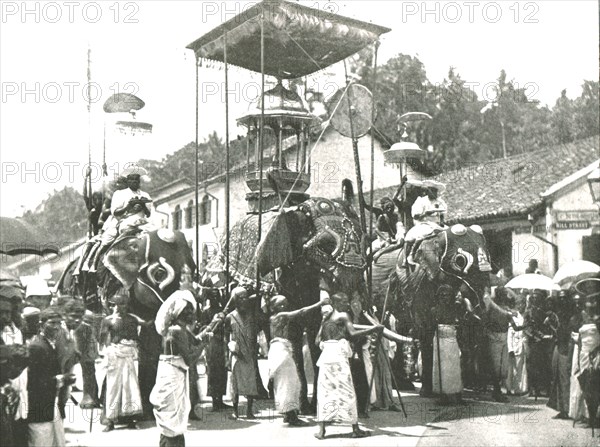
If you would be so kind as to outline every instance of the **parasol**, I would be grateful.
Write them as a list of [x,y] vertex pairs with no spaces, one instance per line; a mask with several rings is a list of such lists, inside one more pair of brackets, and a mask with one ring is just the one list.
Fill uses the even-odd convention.
[[60,248],[57,242],[53,242],[53,238],[44,231],[29,224],[20,219],[4,217],[0,217],[0,253],[9,255],[30,254],[41,255],[52,254],[58,254]]
[[129,112],[138,110],[142,109],[145,105],[144,101],[132,94],[126,93],[116,93],[107,99],[104,104],[103,107],[104,112],[109,113],[118,113]]
[[573,285],[584,279],[596,277],[600,274],[600,266],[590,261],[579,260],[563,264],[558,270],[554,276],[553,281],[560,286],[562,290],[567,290]]
[[524,289],[533,290],[537,289],[541,290],[545,290],[549,292],[561,289],[554,283],[552,279],[544,275],[538,274],[523,274],[511,279],[504,287],[515,289]]
[[428,188],[436,189],[440,193],[446,192],[446,186],[442,183],[434,180],[428,179],[423,180],[409,179],[406,183],[407,187],[411,187]]

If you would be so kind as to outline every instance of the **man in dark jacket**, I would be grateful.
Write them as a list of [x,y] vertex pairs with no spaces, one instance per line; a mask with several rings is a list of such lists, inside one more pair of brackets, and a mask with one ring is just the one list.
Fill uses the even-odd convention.
[[58,410],[56,400],[58,394],[62,388],[74,382],[74,376],[61,374],[58,356],[56,349],[57,339],[61,329],[62,315],[55,310],[49,308],[40,313],[41,333],[33,339],[29,346],[29,356],[30,360],[28,372],[28,403],[29,446],[41,446],[46,445],[61,446],[65,445],[64,427],[62,421],[64,414],[57,415]]

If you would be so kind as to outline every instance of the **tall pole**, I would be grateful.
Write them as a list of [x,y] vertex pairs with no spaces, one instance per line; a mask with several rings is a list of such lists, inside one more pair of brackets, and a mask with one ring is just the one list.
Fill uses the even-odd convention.
[[[91,48],[88,43],[87,60],[87,96],[88,102],[87,106],[88,116],[88,168],[91,169],[91,132],[92,134],[91,116]],[[88,212],[88,238],[92,238],[94,234],[93,231],[93,226],[91,216]],[[92,189],[91,174],[87,177],[88,189],[88,193],[90,204],[92,200]]]
[[[196,99],[195,106],[196,112],[195,135],[195,241],[196,273],[197,277],[199,275],[200,261],[199,238],[199,183],[200,179],[199,166],[199,58],[196,54],[196,67],[195,71],[196,77]],[[197,281],[201,281],[199,277]]]
[[[373,100],[371,119],[371,158],[370,162],[371,166],[370,185],[370,203],[372,207],[374,203],[374,179],[375,171],[374,167],[375,157],[374,124],[376,116],[376,103],[377,81],[377,60],[379,44],[379,41],[376,41],[373,50],[373,67],[372,102]],[[369,299],[372,301],[372,256],[368,257],[367,275]],[[369,222],[369,245],[373,240],[373,213],[370,213]]]
[[224,35],[224,47],[225,93],[225,137],[226,159],[226,206],[225,215],[226,237],[225,241],[226,273],[226,297],[229,301],[230,293],[230,289],[229,285],[230,281],[230,201],[230,155],[229,132],[229,110],[228,87],[228,44],[227,40],[228,36],[227,31]]
[[500,122],[501,128],[502,142],[503,158],[507,158],[506,144],[505,127],[505,126],[503,121],[501,117]]
[[[257,226],[258,228],[257,243],[260,243],[262,232],[262,207],[263,185],[263,157],[264,129],[264,114],[265,106],[264,102],[265,80],[265,69],[264,64],[265,60],[264,29],[264,8],[261,13],[260,19],[261,39],[260,37],[261,53],[261,112],[259,124],[259,158],[258,162],[259,172],[259,186],[258,209],[258,221]],[[257,262],[256,267],[257,306],[260,307],[260,273]]]

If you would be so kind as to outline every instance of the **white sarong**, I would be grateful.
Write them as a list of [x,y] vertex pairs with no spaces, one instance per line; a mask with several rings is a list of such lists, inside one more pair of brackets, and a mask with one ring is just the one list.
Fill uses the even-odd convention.
[[182,435],[186,432],[191,405],[189,394],[188,375],[189,374],[188,367],[181,356],[167,355],[160,356],[157,372],[156,383],[150,395],[150,401],[154,407],[154,414],[156,419],[156,423],[162,435],[169,437],[173,437]]
[[271,345],[268,354],[269,376],[273,381],[273,386],[276,410],[282,414],[295,410],[300,410],[300,396],[301,388],[300,381],[296,365],[293,356],[292,346],[289,340],[279,338],[275,338],[271,341]]
[[356,395],[348,359],[352,354],[352,350],[347,340],[330,340],[321,343],[322,352],[317,364],[319,370],[317,392],[317,422],[344,422],[356,425],[358,419]]
[[[577,378],[579,371],[579,359],[580,351],[579,344],[575,342],[572,363],[570,382],[569,409],[569,418],[575,421],[590,417],[589,416],[583,396],[583,392]],[[577,332],[577,338],[579,335]]]
[[[460,360],[461,354],[457,341],[456,332],[456,327],[451,325],[438,325],[438,329],[434,337],[433,344],[433,349],[434,353],[433,358],[432,386],[434,393],[450,395],[449,394],[461,393],[463,389]],[[441,373],[441,388],[440,385],[440,371]],[[438,339],[439,341],[439,353],[438,350]]]
[[64,447],[66,444],[63,422],[57,405],[55,403],[54,414],[55,416],[53,421],[48,422],[28,423],[28,447],[46,447],[50,446],[55,447]]
[[127,340],[123,340],[118,344],[112,344],[106,348],[104,352],[106,357],[107,368],[106,379],[106,391],[105,414],[107,419],[114,422],[123,417],[131,416],[142,414],[142,407],[140,390],[134,361],[137,357],[137,350],[133,342]]

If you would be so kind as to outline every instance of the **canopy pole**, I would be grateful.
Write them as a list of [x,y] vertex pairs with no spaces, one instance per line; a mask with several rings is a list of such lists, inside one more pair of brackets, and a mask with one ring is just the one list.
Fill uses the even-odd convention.
[[[374,206],[374,179],[375,171],[374,167],[375,157],[375,137],[374,124],[376,116],[376,103],[377,81],[377,59],[378,55],[379,41],[376,41],[373,49],[373,67],[372,102],[373,100],[371,119],[371,158],[370,162],[371,166],[370,179],[370,202],[371,206]],[[372,304],[372,255],[367,258],[368,262],[367,269],[367,281],[369,298]],[[369,222],[369,249],[373,239],[373,213],[370,213]]]
[[[257,228],[258,226],[257,244],[260,243],[262,232],[262,209],[263,187],[263,157],[264,129],[264,114],[265,106],[264,102],[265,82],[265,56],[264,27],[264,9],[263,9],[260,16],[260,20],[261,38],[260,36],[261,54],[261,112],[259,124],[259,158],[258,162],[259,168],[259,186],[258,209],[258,219]],[[256,289],[257,301],[256,306],[260,309],[260,272],[258,267],[258,263],[256,263]]]
[[229,300],[230,294],[230,219],[230,155],[229,132],[229,93],[228,66],[228,52],[227,50],[228,44],[227,40],[228,36],[227,31],[224,35],[224,64],[225,86],[225,136],[226,158],[226,213],[225,217],[226,235],[225,245],[226,257],[226,282],[227,286],[226,291],[226,299]]
[[199,274],[200,272],[199,229],[199,183],[200,179],[199,166],[199,58],[196,54],[195,64],[196,86],[195,111],[196,115],[195,130],[195,245],[196,271],[197,281],[200,282]]
[[[87,106],[88,116],[88,169],[92,170],[91,169],[92,158],[91,155],[91,134],[92,130],[91,119],[91,103],[92,105],[91,96],[91,48],[88,43],[87,60],[87,92],[88,102]],[[92,220],[90,212],[88,214],[88,239],[90,239],[94,236]],[[91,174],[87,177],[88,189],[88,193],[90,204],[92,203],[92,187]]]

